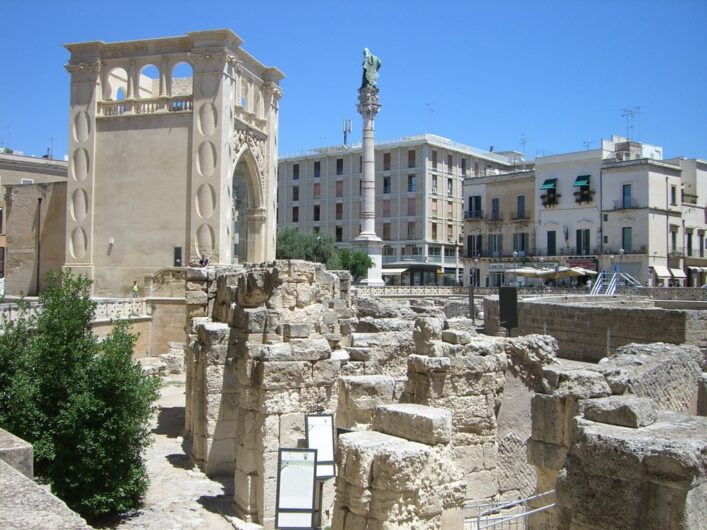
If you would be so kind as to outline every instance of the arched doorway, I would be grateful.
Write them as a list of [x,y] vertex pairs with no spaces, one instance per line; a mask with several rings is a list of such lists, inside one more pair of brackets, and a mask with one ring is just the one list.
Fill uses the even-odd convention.
[[231,223],[232,263],[242,263],[249,261],[248,250],[248,241],[249,235],[247,214],[250,208],[252,208],[252,193],[250,189],[251,175],[244,156],[241,156],[237,164],[233,173],[231,189]]

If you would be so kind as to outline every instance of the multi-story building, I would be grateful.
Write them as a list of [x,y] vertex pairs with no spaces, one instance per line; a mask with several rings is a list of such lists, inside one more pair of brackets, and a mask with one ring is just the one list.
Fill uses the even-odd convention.
[[[379,144],[375,147],[376,187],[376,233],[386,242],[383,251],[383,273],[387,282],[416,285],[459,282],[463,266],[461,253],[463,208],[462,183],[466,177],[477,177],[509,170],[514,164],[513,156],[479,150],[435,135],[427,134]],[[334,146],[315,149],[304,155],[281,157],[279,165],[278,190],[278,227],[293,226],[304,232],[331,233],[339,246],[350,246],[360,231],[361,183],[361,146]]]
[[[603,140],[600,149],[536,158],[533,173],[515,173],[465,181],[465,199],[470,206],[464,222],[467,233],[465,255],[466,280],[474,273],[478,285],[501,285],[513,280],[505,271],[529,261],[538,261],[542,267],[580,266],[598,271],[621,271],[651,285],[699,285],[705,282],[707,270],[705,258],[705,207],[707,200],[704,162],[700,160],[662,160],[662,148],[614,136],[609,140]],[[512,200],[522,201],[524,206],[534,212],[533,222],[523,225],[512,217]],[[492,210],[481,216],[475,213],[474,204],[484,204]],[[528,180],[533,180],[534,191],[526,198]]]

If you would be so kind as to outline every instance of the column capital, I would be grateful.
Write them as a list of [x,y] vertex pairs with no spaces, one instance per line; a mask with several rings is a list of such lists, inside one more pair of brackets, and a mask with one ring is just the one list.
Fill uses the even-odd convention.
[[359,93],[357,109],[360,114],[365,118],[375,118],[381,107],[379,100],[378,93],[379,92],[377,88],[371,86],[367,86],[359,89]]

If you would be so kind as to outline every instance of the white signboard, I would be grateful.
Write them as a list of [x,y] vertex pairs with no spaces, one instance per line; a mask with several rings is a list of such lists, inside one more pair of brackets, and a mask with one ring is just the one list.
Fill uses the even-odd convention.
[[306,439],[308,448],[317,450],[316,480],[322,480],[330,478],[335,476],[334,419],[332,414],[309,414],[305,416],[306,428]]
[[313,528],[315,484],[315,473],[317,457],[317,451],[313,449],[280,449],[278,460],[278,473],[276,507],[276,529],[308,529]]

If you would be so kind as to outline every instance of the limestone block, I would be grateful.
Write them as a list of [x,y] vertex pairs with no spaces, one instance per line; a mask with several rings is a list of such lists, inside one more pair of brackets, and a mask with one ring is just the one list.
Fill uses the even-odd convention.
[[417,353],[423,355],[433,355],[432,346],[433,341],[440,341],[443,327],[443,320],[438,318],[424,317],[415,319],[413,331],[413,339]]
[[217,439],[207,438],[205,441],[206,445],[205,450],[205,467],[204,471],[207,475],[212,476],[225,475],[234,473],[235,469],[235,443],[233,438],[223,438]]
[[279,431],[280,435],[279,442],[279,447],[288,448],[292,448],[305,447],[304,442],[306,438],[305,431],[305,414],[301,413],[293,413],[289,414],[284,414],[279,417],[280,424]]
[[186,281],[204,281],[208,280],[208,268],[202,268],[186,267]]
[[287,342],[285,343],[279,343],[267,345],[257,348],[250,348],[253,358],[268,362],[288,361],[297,360],[292,352],[292,344]]
[[340,476],[351,485],[366,488],[371,487],[373,461],[376,453],[381,447],[398,445],[401,439],[373,431],[358,431],[339,436],[336,458]]
[[284,362],[258,361],[253,376],[254,383],[267,390],[286,389],[300,388],[312,384],[312,363],[305,361],[290,361]]
[[565,400],[558,397],[539,394],[535,394],[531,400],[532,439],[541,442],[563,446],[565,439],[565,431],[566,419]]
[[266,304],[269,309],[284,310],[291,310],[295,309],[297,300],[297,291],[296,284],[290,283],[286,283],[275,288],[272,295],[271,295]]
[[325,338],[320,336],[321,337],[302,339],[293,339],[289,341],[292,351],[292,356],[293,360],[299,360],[316,361],[329,358],[331,352],[331,348],[328,342]]
[[568,449],[563,446],[537,441],[531,438],[527,440],[528,462],[533,465],[539,468],[558,470],[564,465],[565,459]]
[[198,327],[198,340],[203,344],[211,346],[215,345],[228,344],[229,328],[228,324],[213,322],[206,322]]
[[414,322],[408,319],[392,318],[383,318],[363,317],[359,319],[357,326],[357,331],[365,333],[372,333],[398,331],[412,331],[414,326]]
[[484,470],[467,474],[464,478],[467,484],[466,491],[466,499],[471,500],[477,500],[488,499],[496,495],[498,491],[498,479],[495,471]]
[[258,404],[259,410],[266,414],[282,414],[296,412],[300,410],[300,392],[296,389],[291,390],[264,390],[260,392]]
[[408,372],[420,373],[439,372],[447,372],[451,366],[451,362],[449,358],[443,357],[433,357],[413,354],[408,357]]
[[565,397],[572,396],[578,399],[585,399],[609,396],[612,391],[601,373],[595,371],[579,369],[574,370],[561,368],[555,365],[551,365],[543,370],[543,374],[549,386],[549,393],[559,397]]
[[34,479],[33,470],[33,448],[31,444],[7,431],[0,427],[0,459],[30,479]]
[[339,378],[338,401],[338,421],[340,426],[350,427],[357,423],[370,423],[373,409],[380,404],[386,404],[394,401],[395,379],[387,376],[343,376]]
[[227,439],[231,439],[235,441],[237,434],[237,419],[231,419],[227,420],[221,419],[206,418],[204,433],[207,437],[216,440]]
[[356,361],[366,362],[371,360],[371,348],[367,347],[353,347],[353,346],[346,349],[351,360]]
[[385,299],[363,296],[359,296],[356,300],[356,305],[359,318],[371,317],[375,319],[388,318],[411,319],[416,315],[410,308],[408,304],[404,304]]
[[374,430],[409,440],[429,445],[446,444],[451,441],[452,427],[452,416],[450,411],[414,404],[378,405],[373,413],[372,426]]
[[469,343],[472,339],[472,335],[466,331],[462,331],[449,329],[442,331],[442,341],[453,344],[461,344],[461,345]]
[[312,304],[316,303],[320,296],[320,287],[316,284],[309,285],[305,284],[298,284],[297,288],[296,307],[299,308],[303,308]]
[[324,412],[334,410],[337,404],[337,394],[331,386],[311,386],[300,389],[300,407],[308,412]]
[[355,514],[366,517],[370,513],[371,488],[364,488],[350,484],[345,479],[337,478],[336,483],[337,493],[337,497],[342,499],[344,505],[347,509]]
[[185,301],[187,305],[195,305],[202,306],[208,304],[208,293],[201,291],[186,291],[185,296]]
[[236,468],[234,479],[234,498],[236,510],[240,518],[247,520],[257,512],[256,495],[257,476],[253,473],[247,474]]
[[347,350],[343,349],[338,349],[340,350],[333,350],[331,354],[330,360],[335,361],[340,361],[344,362],[349,360],[350,358],[349,354],[348,354]]
[[283,325],[283,338],[287,341],[293,338],[308,338],[313,330],[312,325],[308,323],[289,323]]
[[236,328],[244,331],[248,333],[265,333],[269,315],[268,311],[265,307],[245,308],[238,306],[233,313],[233,320],[232,325]]
[[332,355],[332,359],[327,359],[316,362],[313,366],[312,381],[313,384],[318,386],[325,385],[334,385],[339,375],[341,367],[341,361],[333,358],[333,352]]
[[205,382],[204,391],[208,394],[221,394],[225,392],[232,392],[239,387],[236,372],[233,365],[222,365],[207,365],[205,369]]
[[208,394],[206,397],[206,402],[207,418],[211,419],[228,420],[233,420],[237,418],[238,410],[239,393],[223,393],[221,394]]
[[189,291],[202,291],[206,290],[208,286],[206,281],[187,281],[186,284],[186,290]]
[[311,283],[314,279],[315,271],[317,267],[317,264],[301,260],[289,260],[289,280],[296,283],[303,283],[301,282]]
[[254,308],[265,303],[270,293],[272,287],[271,272],[266,269],[258,269],[254,270],[250,270],[238,277],[238,286],[239,302],[241,306]]
[[582,403],[584,407],[584,417],[589,420],[597,422],[634,428],[642,427],[654,423],[657,417],[656,407],[652,399],[629,396],[612,396],[588,400]]
[[460,357],[454,357],[450,359],[450,374],[459,376],[466,377],[472,374],[479,375],[494,372],[505,372],[507,364],[507,358],[502,352],[498,354],[484,355],[472,355]]

